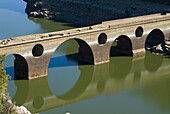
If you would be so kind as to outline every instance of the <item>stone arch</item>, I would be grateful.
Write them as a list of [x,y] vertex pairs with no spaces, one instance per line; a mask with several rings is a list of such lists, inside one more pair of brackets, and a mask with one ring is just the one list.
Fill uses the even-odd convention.
[[[82,65],[79,66],[74,64],[73,65],[78,67],[80,72],[79,78],[78,79],[71,89],[64,94],[58,96],[57,94],[56,97],[60,99],[67,100],[73,99],[79,96],[83,93],[90,82],[92,77],[93,70],[93,65],[89,65],[92,66],[92,68],[84,67],[86,66],[81,67]],[[91,48],[87,42],[82,40],[83,39],[74,38],[72,39],[66,40],[59,45],[56,50],[58,51],[61,49],[60,46],[65,46],[65,44],[63,43],[65,43],[70,40],[71,40],[75,41],[78,45],[80,47],[76,47],[78,52],[78,58],[75,58],[79,60],[77,64],[81,64],[83,63],[79,63],[79,62],[83,62],[84,65],[84,61],[86,65],[87,64],[94,64],[94,60],[93,53]],[[53,66],[55,65],[51,65],[51,61],[53,63],[57,61],[53,61],[53,57],[50,61],[50,63],[48,67],[49,68],[62,66],[64,65],[63,63],[58,66],[59,65]],[[51,83],[49,84],[53,85],[53,80],[50,80],[51,75],[50,77],[49,75],[48,79],[48,83]],[[52,91],[51,87],[55,87],[54,86],[49,86]],[[68,64],[70,65],[69,63],[66,63],[66,67]],[[63,80],[63,83],[65,83],[64,81],[66,80]],[[68,70],[64,71],[67,72],[67,71]],[[66,57],[67,59],[67,54]],[[70,60],[73,61],[75,60]],[[53,91],[52,93],[54,94]],[[57,50],[58,48],[59,50]],[[60,75],[59,73],[58,75]],[[50,72],[49,73],[50,75]]]
[[91,48],[88,44],[88,43],[83,40],[75,38],[75,39],[79,45],[80,46],[79,49],[79,60],[86,63],[93,64],[94,64],[94,56]]
[[27,79],[28,79],[28,65],[26,60],[23,56],[19,54],[13,53],[14,54],[10,54],[6,55],[6,59],[7,59],[4,63],[6,72],[11,76],[12,76],[12,80]]
[[113,42],[110,50],[110,54],[111,58],[113,56],[133,56],[132,47],[132,43],[129,37],[125,35],[122,35],[120,36],[113,41],[115,42]]
[[145,49],[148,50],[152,47],[162,43],[163,45],[165,42],[165,37],[163,32],[159,29],[155,29],[151,31],[147,37],[145,43]]
[[15,79],[28,79],[28,64],[25,58],[22,56],[18,54],[12,54],[15,56],[14,65],[14,73]]
[[[70,40],[75,40],[79,47],[78,52],[78,61],[79,63],[77,64],[94,64],[94,58],[93,53],[91,48],[86,41],[83,40],[78,38],[72,38],[74,39],[70,39],[66,40],[59,45],[54,51],[52,55],[54,54],[54,53],[61,45]],[[50,59],[49,63],[52,61]],[[47,66],[50,67],[49,65]]]

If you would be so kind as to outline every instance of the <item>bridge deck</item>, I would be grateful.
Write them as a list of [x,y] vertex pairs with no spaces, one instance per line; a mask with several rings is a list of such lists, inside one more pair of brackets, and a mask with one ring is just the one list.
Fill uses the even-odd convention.
[[67,30],[62,31],[52,32],[41,34],[28,35],[26,36],[15,37],[3,40],[0,40],[0,48],[2,48],[10,46],[17,45],[34,42],[40,41],[53,39],[60,38],[65,38],[69,36],[72,36],[80,34],[85,34],[90,32],[99,31],[110,29],[119,28],[129,26],[138,25],[142,24],[158,22],[163,21],[170,20],[170,13],[165,14],[167,15],[156,14],[143,16],[129,18],[117,20],[108,21],[104,22],[101,24],[96,25],[92,26],[79,28]]

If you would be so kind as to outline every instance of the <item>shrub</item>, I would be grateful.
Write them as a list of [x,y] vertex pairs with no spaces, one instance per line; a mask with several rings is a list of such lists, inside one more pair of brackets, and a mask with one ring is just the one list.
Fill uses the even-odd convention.
[[2,113],[3,112],[5,107],[2,105],[4,105],[3,102],[2,96],[3,97],[2,95],[6,93],[7,88],[6,88],[8,80],[11,78],[9,75],[6,75],[6,72],[3,68],[3,63],[1,62],[5,61],[5,56],[0,55],[0,113]]

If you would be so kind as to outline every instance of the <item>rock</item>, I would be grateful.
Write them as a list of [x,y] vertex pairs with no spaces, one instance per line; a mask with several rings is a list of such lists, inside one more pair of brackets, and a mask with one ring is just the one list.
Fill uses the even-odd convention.
[[32,114],[23,106],[17,107],[19,106],[14,106],[15,112],[21,114]]
[[25,0],[27,3],[26,12],[29,16],[45,18],[46,19],[50,19],[52,20],[65,22],[72,23],[75,25],[82,26],[88,26],[100,23],[104,21],[112,20],[117,19],[130,17],[144,15],[165,12],[164,8],[165,9],[169,9],[169,4],[168,6],[169,1],[162,2],[160,3],[155,1],[135,0],[128,1],[126,0],[49,0]]
[[[12,114],[17,114],[15,113],[22,114],[31,114],[24,106],[20,106],[19,108],[19,106],[15,106],[12,102],[10,98],[10,97],[5,94],[2,94],[2,99],[3,105],[8,111],[6,112],[10,112]],[[6,107],[7,106],[9,107]]]
[[170,55],[170,44],[168,44],[165,42],[166,43],[162,43],[152,47],[151,48],[148,44],[146,47],[147,50],[153,52],[151,53],[157,54]]

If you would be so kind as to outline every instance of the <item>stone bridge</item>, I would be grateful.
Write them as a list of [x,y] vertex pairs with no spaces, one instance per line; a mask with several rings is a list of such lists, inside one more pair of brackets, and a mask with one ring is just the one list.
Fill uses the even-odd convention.
[[[56,90],[61,87],[56,86],[53,88],[49,88],[52,86],[50,82],[44,77],[27,81],[14,81],[17,88],[15,95],[12,100],[19,106],[24,105],[27,109],[33,113],[37,113],[51,109],[56,108],[62,108],[63,106],[93,98],[94,97],[103,95],[111,96],[120,92],[121,91],[126,90],[134,86],[136,87],[138,84],[144,88],[148,88],[153,89],[152,85],[157,85],[154,89],[154,94],[152,90],[146,92],[153,93],[146,96],[144,91],[139,94],[145,96],[148,101],[149,98],[156,101],[160,101],[160,96],[165,96],[168,94],[156,94],[159,93],[163,93],[168,90],[162,86],[169,81],[170,65],[169,59],[163,59],[163,57],[150,54],[151,53],[146,53],[145,56],[135,57],[136,58],[128,57],[122,57],[121,59],[116,57],[111,59],[109,63],[98,65],[90,65],[91,68],[89,70],[89,66],[78,66],[78,70],[81,72],[79,77],[77,81],[73,87],[65,93],[61,95],[56,95]],[[166,97],[161,97],[164,101],[168,101]],[[162,102],[158,105],[162,105],[165,103]],[[120,61],[116,61],[117,58]],[[125,64],[119,64],[123,62]],[[150,64],[154,62],[154,65]],[[166,110],[169,107],[165,107]],[[159,97],[154,97],[158,95]],[[122,73],[121,71],[125,71]],[[65,83],[64,81],[61,83]]]
[[[149,45],[150,46],[156,45],[170,39],[170,13],[164,14],[158,14],[143,16],[124,19],[110,21],[104,22],[101,24],[96,25],[87,27],[79,28],[68,30],[56,32],[47,33],[43,34],[39,34],[24,36],[12,38],[6,40],[0,41],[0,55],[8,55],[13,54],[15,57],[14,65],[15,75],[23,77],[29,79],[37,78],[38,77],[47,76],[48,66],[50,59],[52,55],[59,46],[70,39],[75,39],[79,45],[79,55],[78,57],[81,61],[93,64],[99,64],[109,62],[110,56],[134,56],[146,53],[145,52],[145,47]],[[114,41],[117,45],[112,45]]]

